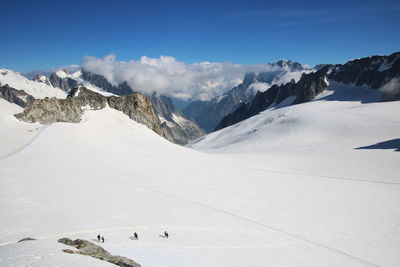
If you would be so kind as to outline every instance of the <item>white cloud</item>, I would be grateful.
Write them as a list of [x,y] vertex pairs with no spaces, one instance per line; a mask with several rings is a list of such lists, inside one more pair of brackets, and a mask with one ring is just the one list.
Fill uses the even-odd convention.
[[392,80],[387,83],[381,88],[379,89],[385,93],[396,94],[400,93],[400,79],[398,78],[393,78]]
[[166,56],[161,56],[158,58],[151,58],[144,56],[138,60],[122,61],[117,61],[116,55],[112,54],[103,58],[99,58],[88,56],[83,58],[82,67],[86,70],[105,76],[114,86],[125,81],[133,88],[144,93],[151,93],[155,91],[162,94],[186,100],[193,99],[208,100],[223,93],[241,83],[245,73],[248,72],[275,71],[279,68],[270,64],[240,65],[227,62],[223,63],[199,62],[201,63],[188,64],[178,61],[174,57]]
[[268,83],[258,82],[255,83],[251,84],[249,88],[251,91],[252,89],[255,94],[258,91],[263,92],[270,88],[272,86]]
[[51,73],[56,72],[60,70],[65,70],[69,72],[70,73],[72,73],[80,69],[81,68],[79,65],[73,64],[71,65],[61,66],[59,67],[47,69],[30,71],[31,72],[20,73],[24,76],[29,79],[31,79],[38,74],[44,75],[45,76],[49,76]]

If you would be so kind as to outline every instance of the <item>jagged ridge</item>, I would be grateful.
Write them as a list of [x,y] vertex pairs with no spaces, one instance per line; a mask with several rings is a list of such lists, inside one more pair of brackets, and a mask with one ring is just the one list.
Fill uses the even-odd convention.
[[160,135],[171,141],[172,139],[165,128],[161,126],[148,98],[137,92],[131,95],[118,97],[115,96],[107,97],[89,90],[84,87],[77,87],[69,93],[67,99],[47,98],[35,100],[31,107],[27,108],[21,113],[14,115],[19,119],[28,122],[38,122],[44,124],[49,124],[55,122],[70,122],[77,123],[81,121],[81,117],[84,112],[85,107],[90,107],[90,109],[97,110],[105,108],[107,103],[112,108],[119,110],[134,120],[145,125]]
[[[296,97],[292,104],[297,104],[310,101],[317,95],[326,89],[328,85],[327,83],[328,79],[347,84],[352,84],[358,86],[364,85],[375,90],[381,88],[395,78],[400,78],[400,51],[387,56],[374,56],[366,58],[352,60],[343,65],[339,64],[333,65],[328,64],[318,66],[319,70],[313,73],[303,74],[301,78],[297,83],[293,81],[282,86],[274,85],[264,92],[258,92],[251,103],[247,104],[243,104],[231,113],[224,117],[214,130],[218,130],[234,124],[253,116],[264,110],[273,104],[278,105],[284,100],[291,96]],[[383,92],[381,101],[400,100],[400,87],[390,92]]]

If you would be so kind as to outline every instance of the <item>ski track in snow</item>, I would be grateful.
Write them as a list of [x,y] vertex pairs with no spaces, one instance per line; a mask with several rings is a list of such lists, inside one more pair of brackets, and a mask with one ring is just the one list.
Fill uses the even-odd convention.
[[[295,239],[312,244],[319,247],[329,250],[371,266],[380,266],[340,250],[306,238],[295,233],[289,232],[283,230],[261,222],[256,221],[246,217],[221,209],[195,201],[177,196],[168,192],[158,190],[141,185],[135,184],[136,187],[182,201],[198,206],[216,211],[247,222],[253,224],[275,231]],[[376,183],[392,185],[400,185],[400,183],[361,179],[346,177],[342,177],[318,175],[312,175],[308,174],[274,170],[258,168],[249,168],[241,166],[226,165],[222,165],[231,168],[239,168],[249,170],[255,170],[270,173],[287,174],[306,177],[312,177],[361,182]],[[33,148],[34,146],[51,127],[53,123],[45,128],[38,134],[34,138],[33,140],[18,151],[11,154],[0,159],[1,161],[13,158],[26,152]],[[87,231],[62,233],[58,234],[56,236],[67,235],[75,235],[109,231],[112,230],[126,230],[133,229],[133,227],[122,227],[118,228],[113,228],[99,229]],[[191,247],[177,246],[173,246],[170,248],[180,248],[195,249],[208,248],[213,249],[220,248],[232,248],[236,249],[245,248],[256,248],[271,247],[276,245],[270,245],[268,246],[241,246],[211,247],[197,246]],[[88,174],[93,174],[93,171],[82,169],[47,155],[43,155],[61,164]],[[49,235],[40,237],[42,239],[54,238],[56,235]],[[12,244],[11,242],[0,244],[2,246]],[[186,160],[185,161],[193,163],[199,163],[195,161]],[[291,243],[285,243],[280,245],[296,244],[295,242]],[[134,227],[135,229],[139,229],[141,227]],[[210,162],[207,164],[217,164]]]
[[[368,265],[373,266],[380,266],[357,257],[339,249],[331,247],[313,240],[304,237],[298,234],[286,231],[261,222],[256,221],[238,214],[237,214],[218,208],[205,204],[192,200],[188,199],[166,192],[162,191],[152,188],[137,184],[134,185],[137,187],[152,192],[159,194],[188,203],[201,207],[222,213],[229,216],[239,219],[246,222],[266,228],[303,242],[309,243],[318,247],[326,249],[339,254]],[[57,236],[66,235],[73,235],[102,232],[112,230],[133,229],[133,227],[120,227],[116,228],[109,228],[93,230],[86,231],[76,232],[63,233],[57,234]],[[47,155],[47,157],[60,163],[64,165],[86,173],[87,174],[92,174],[94,172],[80,168],[78,168],[67,163],[54,158],[52,158]],[[55,237],[56,235],[48,235],[50,236],[41,237],[42,239],[46,239],[51,237]],[[251,246],[248,248],[265,247],[272,247],[270,246]],[[171,247],[174,248],[192,248],[190,247]],[[1,247],[10,243],[0,244]],[[218,247],[221,248],[230,248],[229,246],[227,247]],[[207,247],[210,248],[215,248],[213,247]],[[364,182],[366,181],[360,180]]]
[[[163,189],[157,185],[151,186],[144,185],[138,181],[146,181],[145,177],[139,177],[144,174],[138,174],[137,181],[133,180],[129,180],[130,185],[134,188],[138,188],[151,193],[144,196],[150,196],[157,195],[162,197],[154,197],[162,201],[169,199],[178,200],[173,204],[188,203],[191,209],[196,210],[194,206],[221,214],[221,218],[227,217],[229,221],[241,221],[244,228],[249,229],[260,227],[258,231],[240,231],[233,228],[221,229],[210,226],[210,228],[204,227],[177,226],[174,222],[168,226],[168,229],[175,229],[181,232],[187,231],[186,235],[196,232],[223,233],[223,235],[228,235],[240,232],[245,233],[275,234],[286,241],[272,239],[272,244],[267,245],[257,244],[252,240],[247,238],[249,244],[239,245],[228,243],[220,245],[215,245],[209,242],[205,244],[195,244],[186,246],[179,244],[163,244],[162,248],[199,250],[204,249],[245,249],[266,248],[307,244],[313,247],[328,251],[339,256],[338,259],[344,262],[348,259],[353,263],[357,262],[363,265],[374,266],[380,266],[373,261],[383,260],[378,258],[376,259],[372,256],[366,260],[368,250],[362,250],[358,251],[346,247],[345,243],[333,243],[325,237],[315,236],[306,232],[282,226],[269,221],[263,217],[257,220],[252,218],[257,218],[261,210],[257,210],[253,213],[242,215],[241,209],[239,212],[232,212],[230,206],[223,206],[219,207],[212,202],[208,205],[206,200],[197,199],[189,195],[181,194],[180,191],[167,190]],[[178,160],[182,160],[182,166],[189,162],[193,165],[198,164],[202,166],[221,168],[232,170],[239,169],[265,173],[271,175],[265,175],[266,179],[269,177],[273,178],[273,174],[282,174],[289,175],[282,178],[289,180],[297,178],[307,178],[339,180],[351,186],[356,187],[361,183],[385,184],[381,187],[387,189],[392,188],[397,188],[400,183],[393,181],[381,181],[377,178],[371,179],[365,179],[353,177],[324,175],[285,171],[262,168],[248,164],[240,165],[227,164],[222,162],[212,162],[210,158],[204,161],[190,160],[190,156]],[[40,146],[40,156],[38,160],[43,160],[50,165],[56,162],[71,169],[89,175],[86,177],[94,177],[98,178],[97,182],[106,184],[112,176],[112,183],[123,183],[124,179],[113,175],[110,169],[85,168],[86,165],[75,165],[71,162],[46,152],[46,146]],[[45,240],[68,236],[76,236],[88,234],[95,236],[99,232],[112,234],[110,233],[114,231],[127,231],[141,229],[143,230],[148,229],[156,231],[163,229],[165,225],[139,226],[128,226],[118,227],[121,223],[117,222],[114,227],[97,228],[95,227],[85,226],[84,231],[59,231],[55,231],[47,235],[48,231],[42,232],[45,234],[37,236],[39,240]],[[29,152],[35,155],[37,145],[41,145],[43,140],[46,140],[45,136],[51,133],[57,134],[57,131],[51,131],[52,129],[57,130],[56,125],[50,125],[41,130],[29,143],[22,148],[4,157],[0,158],[0,161],[4,161],[22,157],[25,153]],[[137,162],[144,162],[151,159],[153,153],[138,149],[135,159],[144,157]],[[168,162],[168,157],[159,154],[157,160]],[[159,248],[150,243],[145,245],[141,245],[141,248]],[[393,220],[392,228],[396,229],[400,224]],[[12,242],[5,242],[0,245],[1,247],[16,243]],[[393,251],[384,255],[394,257]],[[128,244],[129,241],[116,244],[121,245]],[[319,255],[316,249],[313,249],[317,256]],[[388,246],[389,249],[393,250],[394,246]],[[388,219],[398,218],[394,215]],[[55,169],[57,170],[57,164],[53,164]],[[375,218],[382,219],[379,214]],[[24,254],[28,257],[36,255]],[[213,214],[210,211],[203,214]],[[345,228],[337,228],[339,231]],[[377,240],[378,244],[382,238]],[[370,224],[373,228],[376,225]],[[69,228],[69,230],[74,230],[74,228]],[[370,238],[375,237],[371,234]],[[25,231],[29,233],[30,229]],[[383,179],[391,179],[387,177]],[[265,228],[265,232],[261,230]],[[390,244],[398,244],[394,242]],[[386,248],[382,245],[382,249]],[[385,226],[384,222],[381,225]]]
[[3,161],[14,158],[18,156],[22,155],[26,152],[32,149],[35,143],[39,141],[47,131],[49,129],[54,125],[52,124],[48,125],[46,125],[43,130],[42,130],[28,143],[20,149],[16,151],[12,152],[11,152],[7,155],[4,156],[0,158],[0,161]]

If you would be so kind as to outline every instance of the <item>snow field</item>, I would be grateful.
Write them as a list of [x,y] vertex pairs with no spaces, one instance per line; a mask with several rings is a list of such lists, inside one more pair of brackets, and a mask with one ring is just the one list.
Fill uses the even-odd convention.
[[[143,126],[134,122],[120,112],[108,108],[98,111],[87,111],[81,124],[56,123],[42,132],[38,131],[28,150],[16,153],[29,139],[19,141],[26,124],[12,119],[14,108],[1,101],[1,120],[7,125],[7,131],[3,133],[5,140],[17,139],[1,153],[7,156],[0,160],[0,212],[4,215],[0,221],[0,266],[20,265],[24,258],[35,260],[34,267],[51,265],[70,266],[85,262],[90,266],[92,258],[65,254],[56,240],[61,237],[95,239],[99,232],[107,241],[101,245],[111,253],[128,257],[145,266],[393,266],[400,265],[400,212],[397,206],[400,202],[399,153],[391,150],[356,149],[399,137],[400,123],[397,117],[400,102],[362,104],[358,102],[346,102],[322,98],[311,103],[274,109],[207,136],[191,146],[206,153],[171,144]],[[39,238],[26,244],[13,242],[26,237]],[[159,236],[165,229],[171,234],[167,240]],[[135,230],[139,235],[139,240],[130,240]]]

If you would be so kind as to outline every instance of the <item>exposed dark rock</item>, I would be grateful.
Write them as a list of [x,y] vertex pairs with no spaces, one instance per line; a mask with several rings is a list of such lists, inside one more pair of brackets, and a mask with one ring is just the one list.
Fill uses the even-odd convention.
[[29,238],[24,238],[18,241],[19,242],[29,241],[33,241],[36,240],[36,239],[28,237]]
[[88,81],[92,84],[103,89],[104,91],[112,93],[118,95],[129,95],[133,93],[135,91],[125,82],[122,83],[117,86],[112,85],[104,76],[87,71],[83,70],[82,71],[82,78],[87,81]]
[[184,145],[206,134],[197,124],[194,120],[188,118],[180,111],[176,109],[172,101],[169,97],[163,95],[159,95],[156,93],[154,93],[149,97],[155,112],[159,117],[162,120],[164,128],[166,128],[170,135],[173,139],[175,143],[179,144]]
[[379,89],[394,78],[400,77],[400,51],[387,56],[375,56],[352,60],[343,65],[333,65],[332,70],[328,77],[338,82],[342,82],[346,84],[353,84],[358,86],[365,85],[372,89]]
[[[75,87],[79,85],[79,82],[74,79],[67,77],[62,78],[55,73],[52,73],[49,78],[49,80],[52,86],[58,88],[66,92],[68,92]],[[67,75],[69,73],[65,71],[64,71]]]
[[32,106],[35,100],[35,98],[24,91],[15,89],[6,84],[6,85],[0,87],[0,96],[4,99],[11,103],[14,103],[24,108]]
[[77,239],[73,241],[68,238],[62,238],[58,240],[58,242],[67,245],[72,246],[78,249],[80,251],[75,251],[68,249],[62,250],[67,253],[74,254],[78,254],[87,255],[99,259],[112,263],[118,266],[129,267],[140,267],[141,265],[132,260],[125,257],[115,255],[111,255],[110,253],[100,246],[94,244],[94,243],[81,239]]

